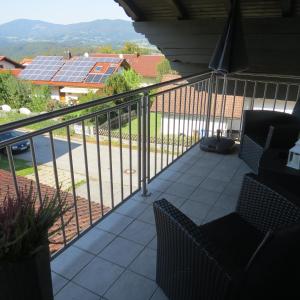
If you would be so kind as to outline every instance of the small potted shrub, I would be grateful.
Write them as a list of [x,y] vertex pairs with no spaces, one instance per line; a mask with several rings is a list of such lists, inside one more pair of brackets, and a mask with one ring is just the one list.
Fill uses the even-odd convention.
[[40,205],[31,185],[29,188],[24,188],[18,192],[18,196],[12,195],[8,192],[6,197],[0,204],[0,298],[7,300],[53,300],[50,263],[49,244],[48,239],[51,235],[56,233],[58,229],[53,232],[49,232],[50,229],[60,216],[69,210],[66,199],[58,190],[53,196],[44,195]]

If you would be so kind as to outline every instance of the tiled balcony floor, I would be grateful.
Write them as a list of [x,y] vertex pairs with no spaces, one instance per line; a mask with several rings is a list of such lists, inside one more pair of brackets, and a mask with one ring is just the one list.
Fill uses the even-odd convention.
[[156,252],[156,234],[152,202],[158,199],[165,198],[176,206],[198,224],[201,224],[222,216],[232,211],[236,203],[243,175],[251,170],[235,155],[220,155],[202,152],[197,145],[155,179],[149,186],[151,197],[143,198],[139,194],[134,196],[101,221],[100,223],[64,252],[52,261],[52,269],[55,300],[97,300],[101,299],[114,300],[160,300],[167,299],[155,282]]

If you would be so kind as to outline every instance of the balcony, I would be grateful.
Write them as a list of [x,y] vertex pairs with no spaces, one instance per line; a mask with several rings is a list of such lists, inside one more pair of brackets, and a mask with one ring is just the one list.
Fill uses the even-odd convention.
[[[6,185],[17,192],[19,188],[33,181],[39,199],[45,194],[61,188],[73,209],[68,213],[73,216],[72,223],[67,223],[68,216],[63,215],[55,226],[62,228],[54,238],[55,243],[51,244],[53,285],[56,299],[144,299],[166,299],[155,283],[156,243],[152,202],[158,199],[166,198],[199,225],[229,213],[234,209],[243,177],[249,170],[237,156],[238,150],[232,155],[220,155],[204,152],[199,149],[199,140],[204,136],[215,135],[218,129],[222,135],[234,138],[238,147],[241,132],[244,110],[273,110],[291,112],[300,91],[299,82],[294,78],[256,75],[219,77],[210,73],[177,79],[123,94],[117,95],[0,126],[0,133],[12,130],[18,131],[18,136],[0,143],[0,148],[6,148],[9,170],[1,173],[4,179],[0,191],[0,199],[5,191]],[[20,176],[16,169],[16,161],[20,158],[26,159],[35,172],[28,177]],[[15,142],[29,140],[31,148],[27,153],[13,156],[11,147]],[[40,124],[39,130],[27,131],[27,126]],[[43,121],[58,120],[56,124],[49,126]],[[99,107],[104,104],[113,104],[107,108]]]
[[53,281],[57,300],[68,299],[107,299],[111,300],[144,299],[162,300],[167,299],[155,283],[156,255],[156,236],[152,203],[157,199],[165,198],[181,210],[197,224],[202,224],[233,211],[237,200],[243,174],[249,171],[248,167],[234,154],[230,155],[218,155],[204,152],[196,145],[166,169],[149,184],[150,196],[144,197],[137,193],[105,217],[92,229],[52,261]]

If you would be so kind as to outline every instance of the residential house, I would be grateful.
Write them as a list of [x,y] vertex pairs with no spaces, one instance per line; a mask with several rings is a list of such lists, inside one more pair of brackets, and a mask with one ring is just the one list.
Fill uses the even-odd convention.
[[129,66],[125,59],[105,57],[98,58],[80,57],[75,57],[68,59],[64,59],[63,56],[38,56],[31,61],[27,61],[27,65],[24,70],[20,73],[18,77],[24,80],[28,80],[37,85],[46,85],[50,87],[51,91],[51,98],[55,100],[61,101],[66,104],[71,105],[76,103],[81,95],[85,95],[89,93],[95,93],[104,88],[105,82],[113,73],[122,71],[122,69],[127,69]]
[[[151,112],[161,114],[161,128],[164,135],[176,135],[178,134],[191,136],[196,134],[200,137],[204,136],[207,129],[210,134],[216,134],[218,129],[221,130],[223,135],[231,135],[235,137],[239,134],[241,129],[242,113],[244,109],[263,110],[272,110],[276,105],[276,110],[291,113],[294,105],[294,101],[285,101],[278,99],[266,98],[266,95],[253,98],[248,94],[244,96],[239,95],[227,94],[219,88],[218,92],[212,92],[211,97],[210,118],[208,115],[209,108],[204,103],[208,101],[209,94],[205,85],[193,84],[189,85],[188,82],[183,80],[179,84],[187,84],[187,86],[179,92],[176,89],[178,83],[170,84],[158,89],[159,94],[152,103]],[[182,78],[178,75],[168,74],[163,77],[162,82],[168,81]],[[233,82],[230,81],[228,85]],[[172,90],[169,92],[165,91]]]
[[0,69],[7,70],[22,69],[24,68],[23,65],[5,56],[0,56]]
[[93,53],[89,56],[94,57],[109,57],[122,58],[126,59],[126,60],[132,69],[143,78],[143,83],[151,83],[155,82],[153,80],[157,78],[158,74],[157,70],[157,66],[163,61],[164,57],[165,59],[164,55],[158,54],[145,55],[141,54],[113,54],[97,53]]

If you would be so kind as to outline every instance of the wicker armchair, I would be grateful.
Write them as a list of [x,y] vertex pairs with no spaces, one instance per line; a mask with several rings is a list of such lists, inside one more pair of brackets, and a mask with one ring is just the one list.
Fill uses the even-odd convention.
[[[261,299],[270,299],[271,292],[266,279],[257,274],[266,274],[260,269],[260,262],[264,256],[270,257],[269,253],[261,253],[257,250],[262,249],[262,242],[267,240],[264,236],[270,236],[270,231],[300,223],[300,209],[293,201],[267,187],[253,175],[249,174],[245,176],[236,211],[224,217],[200,226],[196,225],[187,217],[165,199],[153,202],[157,232],[157,266],[156,281],[170,300],[194,300]],[[283,287],[288,287],[285,297],[279,299],[289,299],[289,293],[294,291],[288,286],[282,284],[279,291],[275,288],[275,296],[279,295]],[[300,229],[298,230],[297,237],[289,240],[298,240],[298,251],[300,251]],[[291,264],[295,267],[300,265],[299,259]],[[277,244],[275,249],[288,249]],[[267,288],[260,292],[262,282]],[[251,278],[262,278],[259,283]],[[266,248],[273,248],[271,243]],[[289,276],[284,276],[281,282]],[[296,248],[292,245],[289,249]],[[293,266],[288,271],[292,272]],[[284,254],[280,253],[280,258]]]
[[258,172],[260,159],[263,153],[269,148],[277,148],[290,149],[297,140],[300,130],[300,100],[298,100],[292,114],[290,114],[274,111],[258,111],[248,110],[244,111],[242,136],[240,150],[240,156],[257,175]]

